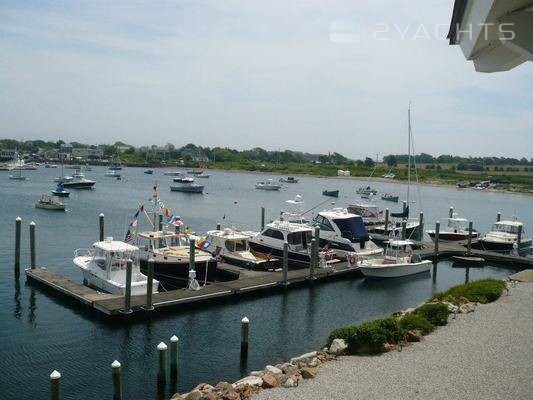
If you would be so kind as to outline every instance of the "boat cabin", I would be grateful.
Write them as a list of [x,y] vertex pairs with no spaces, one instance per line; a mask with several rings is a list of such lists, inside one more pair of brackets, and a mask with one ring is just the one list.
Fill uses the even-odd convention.
[[336,208],[337,209],[319,212],[313,219],[312,224],[320,228],[322,232],[332,232],[339,236],[348,240],[353,243],[360,243],[364,249],[364,243],[370,240],[370,237],[364,223],[363,218],[359,215],[349,213],[346,209]]
[[232,253],[235,252],[249,251],[248,240],[254,235],[243,232],[239,232],[231,229],[223,229],[225,230],[212,231],[208,232],[206,240],[212,244],[213,246],[221,248]]
[[147,231],[138,233],[137,237],[139,238],[139,248],[147,251],[157,249],[169,248],[173,246],[189,246],[189,235],[182,232],[164,231]]
[[94,243],[93,246],[92,255],[94,263],[101,271],[105,273],[108,279],[112,279],[115,274],[126,271],[127,260],[132,260],[132,268],[133,272],[139,272],[138,255],[138,248],[125,242],[115,241],[111,237],[107,237],[104,241]]
[[371,225],[383,223],[382,213],[377,205],[369,204],[354,204],[348,206],[347,211],[354,214],[361,216],[364,221],[366,225]]
[[389,240],[385,252],[385,262],[396,262],[394,263],[403,262],[417,262],[421,261],[419,254],[414,256],[412,248],[413,242],[409,240]]
[[523,228],[523,224],[522,222],[514,221],[499,221],[494,224],[491,230],[491,232],[507,233],[509,234],[518,235],[519,226],[520,227],[522,227],[522,233],[524,233]]
[[291,250],[298,251],[306,250],[310,245],[312,237],[312,230],[309,226],[283,221],[275,221],[266,225],[265,229],[260,234],[264,242],[269,242],[278,246],[276,247],[283,247],[283,243],[287,241]]

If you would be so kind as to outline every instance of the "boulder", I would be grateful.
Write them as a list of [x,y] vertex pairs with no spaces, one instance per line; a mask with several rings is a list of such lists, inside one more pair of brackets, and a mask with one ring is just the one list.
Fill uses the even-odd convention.
[[209,391],[214,390],[214,387],[212,385],[208,384],[204,384],[203,389],[202,387],[202,391]]
[[466,304],[461,304],[459,307],[459,312],[464,314],[472,312],[476,311],[475,310],[475,304],[473,303],[464,303]]
[[321,362],[318,357],[316,357],[311,360],[311,362],[307,365],[311,367],[316,367],[320,365],[321,363]]
[[252,385],[246,384],[241,384],[243,385],[239,385],[236,389],[237,394],[239,400],[245,400],[249,399],[254,395],[258,393],[261,389],[259,386]]
[[235,398],[236,400],[239,396],[232,384],[229,384],[231,383],[224,381],[220,381],[215,387],[215,391],[221,395],[223,399],[230,399]]
[[441,302],[444,304],[448,307],[448,311],[451,313],[456,313],[458,310],[458,306],[455,305],[455,304],[448,302]]
[[171,398],[170,400],[183,400],[183,398],[179,393],[175,393]]
[[200,400],[218,400],[219,398],[217,394],[213,391],[202,392],[202,396]]
[[196,389],[195,389],[190,392],[184,395],[183,396],[184,400],[200,400],[202,397],[202,393],[200,390]]
[[409,330],[408,332],[407,330],[406,337],[408,342],[419,342],[423,340],[424,338],[422,332],[418,330]]
[[316,369],[311,367],[304,367],[300,369],[300,372],[303,378],[306,379],[311,379],[315,378],[316,374]]
[[279,383],[274,374],[273,374],[268,373],[263,376],[263,382],[262,386],[265,388],[273,388],[279,386]]
[[311,362],[312,359],[316,357],[317,353],[318,352],[314,351],[312,352],[306,353],[296,357],[290,359],[291,364],[297,365],[299,363],[307,363]]
[[283,373],[290,375],[298,373],[298,367],[290,363],[284,363],[286,364],[282,364],[281,368]]
[[283,387],[288,388],[290,388],[298,386],[297,380],[293,379],[292,377],[288,377],[284,383],[283,382]]
[[397,344],[385,343],[383,346],[383,350],[386,352],[393,351],[391,350],[395,350],[399,347],[398,346]]
[[279,368],[271,365],[267,365],[265,368],[265,371],[272,374],[277,375],[277,374],[281,374],[284,372]]
[[264,375],[264,371],[251,371],[250,374],[252,376],[262,377]]
[[331,344],[329,350],[330,353],[333,354],[338,355],[343,353],[348,347],[347,342],[343,339],[334,339]]
[[263,382],[262,378],[255,376],[248,376],[239,380],[233,384],[233,387],[236,388],[243,385],[256,386],[262,386]]

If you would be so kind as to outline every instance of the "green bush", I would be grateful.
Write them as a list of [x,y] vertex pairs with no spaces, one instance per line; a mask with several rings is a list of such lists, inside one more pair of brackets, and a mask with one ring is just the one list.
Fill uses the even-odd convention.
[[432,302],[436,301],[441,302],[448,302],[457,305],[459,305],[459,301],[458,299],[447,292],[436,292],[431,299]]
[[339,339],[344,339],[347,343],[349,339],[349,338],[355,334],[357,326],[349,326],[347,327],[337,328],[331,332],[328,338],[326,345],[329,348],[333,340],[338,338]]
[[501,280],[491,279],[485,279],[476,281],[465,284],[456,286],[449,289],[447,293],[457,299],[463,297],[473,302],[487,303],[495,301],[500,297],[505,287],[505,282]]
[[430,322],[422,315],[413,313],[409,313],[400,319],[399,323],[402,329],[406,331],[413,330],[418,330],[424,335],[431,333],[436,327]]
[[449,313],[447,305],[442,303],[427,303],[415,309],[414,313],[422,316],[432,324],[438,326],[443,326],[447,324]]
[[397,319],[389,317],[390,318],[380,319],[370,322],[364,323],[356,327],[353,334],[347,340],[349,354],[364,353],[378,353],[383,352],[385,343],[397,343],[402,337],[403,339],[404,332],[400,326]]

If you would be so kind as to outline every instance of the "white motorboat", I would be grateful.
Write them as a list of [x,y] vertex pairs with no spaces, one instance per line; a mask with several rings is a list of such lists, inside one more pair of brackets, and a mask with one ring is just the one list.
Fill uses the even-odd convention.
[[[101,242],[95,242],[91,249],[77,249],[74,254],[73,263],[79,267],[83,274],[85,284],[113,294],[125,294],[126,286],[126,279],[127,261],[132,259],[131,295],[142,295],[147,293],[147,277],[140,270],[139,259],[138,255],[139,251],[137,247],[121,241],[115,241],[110,236]],[[156,293],[160,282],[154,279],[152,289]]]
[[[494,223],[493,228],[480,239],[481,244],[484,249],[499,252],[510,252],[514,249],[519,253],[517,254],[527,253],[532,244],[532,239],[527,237],[526,237],[522,222],[515,220],[505,220]],[[518,243],[518,237],[519,229],[521,229],[521,234],[520,243]]]
[[64,203],[63,203],[59,200],[58,196],[49,196],[43,195],[38,201],[35,206],[37,208],[49,210],[61,211],[65,211],[66,207]]
[[269,179],[261,182],[257,182],[255,186],[256,189],[267,190],[271,190],[271,191],[275,190],[279,190],[283,187],[282,186],[276,183],[271,179]]
[[361,187],[356,190],[356,193],[362,195],[375,195],[378,193],[378,189],[374,189],[369,186],[366,187]]
[[[451,242],[464,240],[468,239],[469,234],[468,225],[469,221],[464,218],[459,218],[455,212],[452,218],[447,218],[447,227],[439,232],[439,241],[444,241]],[[436,232],[433,228],[432,230],[425,230],[432,240],[435,240]],[[472,239],[478,238],[479,234],[476,230],[472,229]]]
[[109,169],[105,172],[105,176],[108,177],[112,177],[116,178],[121,177],[121,172],[120,174],[119,170],[113,169]]
[[217,255],[229,263],[251,269],[266,269],[278,264],[280,260],[274,258],[260,257],[259,254],[254,254],[250,249],[248,242],[252,237],[256,236],[259,232],[241,231],[231,228],[224,228],[226,229],[208,231],[206,239],[215,250]]
[[197,175],[195,175],[199,178],[201,178],[206,179],[210,177],[210,174],[208,174],[204,172],[201,173]]
[[386,249],[384,257],[367,259],[359,262],[359,266],[361,271],[365,277],[380,278],[391,278],[412,275],[429,271],[433,262],[429,260],[421,260],[420,256],[412,254],[412,242],[408,240],[390,240]]
[[76,170],[76,171],[72,176],[72,180],[61,180],[64,188],[79,189],[92,189],[96,182],[92,180],[86,179],[84,175],[80,170]]
[[163,175],[168,176],[182,176],[183,174],[182,172],[178,171],[165,171],[164,170]]

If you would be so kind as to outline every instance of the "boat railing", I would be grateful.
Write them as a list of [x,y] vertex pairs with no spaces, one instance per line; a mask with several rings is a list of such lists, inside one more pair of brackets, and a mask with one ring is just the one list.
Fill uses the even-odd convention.
[[93,254],[91,249],[85,248],[79,248],[74,251],[74,257],[82,257],[87,256],[91,257]]

